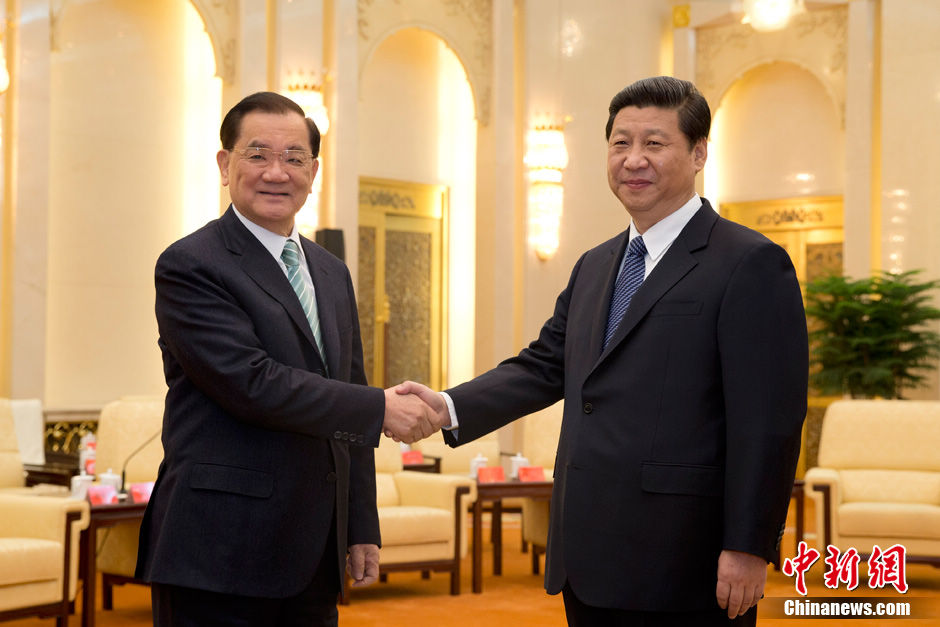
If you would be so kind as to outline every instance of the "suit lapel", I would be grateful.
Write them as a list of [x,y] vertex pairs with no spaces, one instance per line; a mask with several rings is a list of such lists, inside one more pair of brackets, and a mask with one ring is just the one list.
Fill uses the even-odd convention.
[[298,298],[282,270],[269,252],[244,226],[235,215],[231,205],[219,221],[226,246],[230,252],[240,257],[240,265],[245,273],[263,290],[283,306],[292,320],[315,350],[316,345],[311,328]]
[[[686,225],[650,274],[634,294],[624,317],[607,347],[600,356],[595,367],[605,360],[612,350],[627,337],[650,310],[677,282],[696,266],[698,262],[692,253],[707,245],[709,234],[718,216],[704,198],[702,206]],[[599,350],[604,332],[603,326],[594,338]],[[603,307],[606,313],[609,306],[610,291],[609,289]],[[624,246],[620,245],[621,257]]]
[[319,256],[323,254],[322,249],[318,249],[314,243],[305,238],[301,237],[302,243],[310,274],[314,284],[321,334],[326,354],[326,359],[321,355],[321,360],[328,364],[330,372],[338,372],[339,364],[340,339],[338,332],[335,303],[339,302],[345,295],[332,293],[336,288],[336,281],[331,280],[329,271],[324,263],[315,263]]

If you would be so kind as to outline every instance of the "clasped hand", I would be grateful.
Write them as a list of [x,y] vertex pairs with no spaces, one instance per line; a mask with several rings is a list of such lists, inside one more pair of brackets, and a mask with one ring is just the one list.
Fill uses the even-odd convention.
[[450,418],[446,404],[441,395],[420,384],[412,382],[407,382],[385,390],[385,411],[383,427],[384,434],[398,442],[412,443],[430,436],[442,427],[450,424]]

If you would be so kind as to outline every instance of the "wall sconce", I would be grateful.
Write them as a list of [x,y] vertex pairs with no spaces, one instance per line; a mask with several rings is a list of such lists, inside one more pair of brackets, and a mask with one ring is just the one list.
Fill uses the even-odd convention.
[[320,131],[321,135],[325,135],[329,129],[329,119],[327,110],[324,103],[321,81],[317,80],[315,73],[300,73],[295,77],[288,80],[284,95],[295,101],[304,111],[306,116],[312,118]]
[[[324,102],[321,83],[313,73],[301,73],[288,80],[284,95],[296,102],[303,110],[306,117],[313,119],[319,130],[322,138],[329,130],[329,118]],[[306,237],[313,239],[319,225],[319,215],[320,195],[322,188],[322,160],[321,158],[320,170],[313,183],[313,188],[304,205],[298,212],[295,218],[299,232]]]
[[538,126],[528,134],[528,149],[524,159],[525,164],[529,170],[529,190],[528,199],[529,221],[529,240],[539,260],[547,260],[553,257],[559,247],[561,218],[563,209],[564,191],[562,180],[562,172],[568,163],[568,157],[563,130],[560,126]]
[[748,24],[757,31],[766,32],[780,30],[786,27],[791,17],[805,10],[804,0],[743,0],[744,11],[743,24]]
[[4,93],[9,88],[10,80],[5,53],[6,37],[6,28],[4,28],[2,33],[0,31],[0,94]]

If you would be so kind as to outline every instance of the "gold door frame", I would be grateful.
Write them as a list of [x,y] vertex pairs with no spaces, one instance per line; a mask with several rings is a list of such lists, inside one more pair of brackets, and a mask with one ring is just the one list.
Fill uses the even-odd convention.
[[361,177],[359,183],[359,226],[375,229],[374,250],[374,272],[364,271],[360,264],[360,283],[370,277],[373,284],[371,309],[373,313],[371,343],[373,350],[372,372],[366,372],[372,385],[386,387],[399,381],[386,381],[385,366],[388,362],[386,353],[387,327],[393,315],[385,289],[387,260],[386,239],[384,235],[390,224],[401,230],[430,234],[431,257],[430,264],[430,380],[422,382],[434,389],[441,389],[446,381],[447,352],[448,252],[447,248],[448,218],[448,189],[444,186],[366,177]]
[[[785,248],[790,255],[801,285],[821,274],[832,271],[841,272],[841,245],[844,239],[843,228],[843,196],[815,196],[744,202],[720,203],[720,214],[724,217],[762,233]],[[838,259],[831,257],[827,259],[814,257],[812,250],[839,243]],[[840,267],[833,268],[837,261]]]

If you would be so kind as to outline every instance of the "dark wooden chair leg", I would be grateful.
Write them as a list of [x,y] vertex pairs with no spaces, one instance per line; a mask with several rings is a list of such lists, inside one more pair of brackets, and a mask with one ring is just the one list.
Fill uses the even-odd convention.
[[109,580],[107,576],[102,576],[102,608],[107,611],[113,610],[113,583]]

